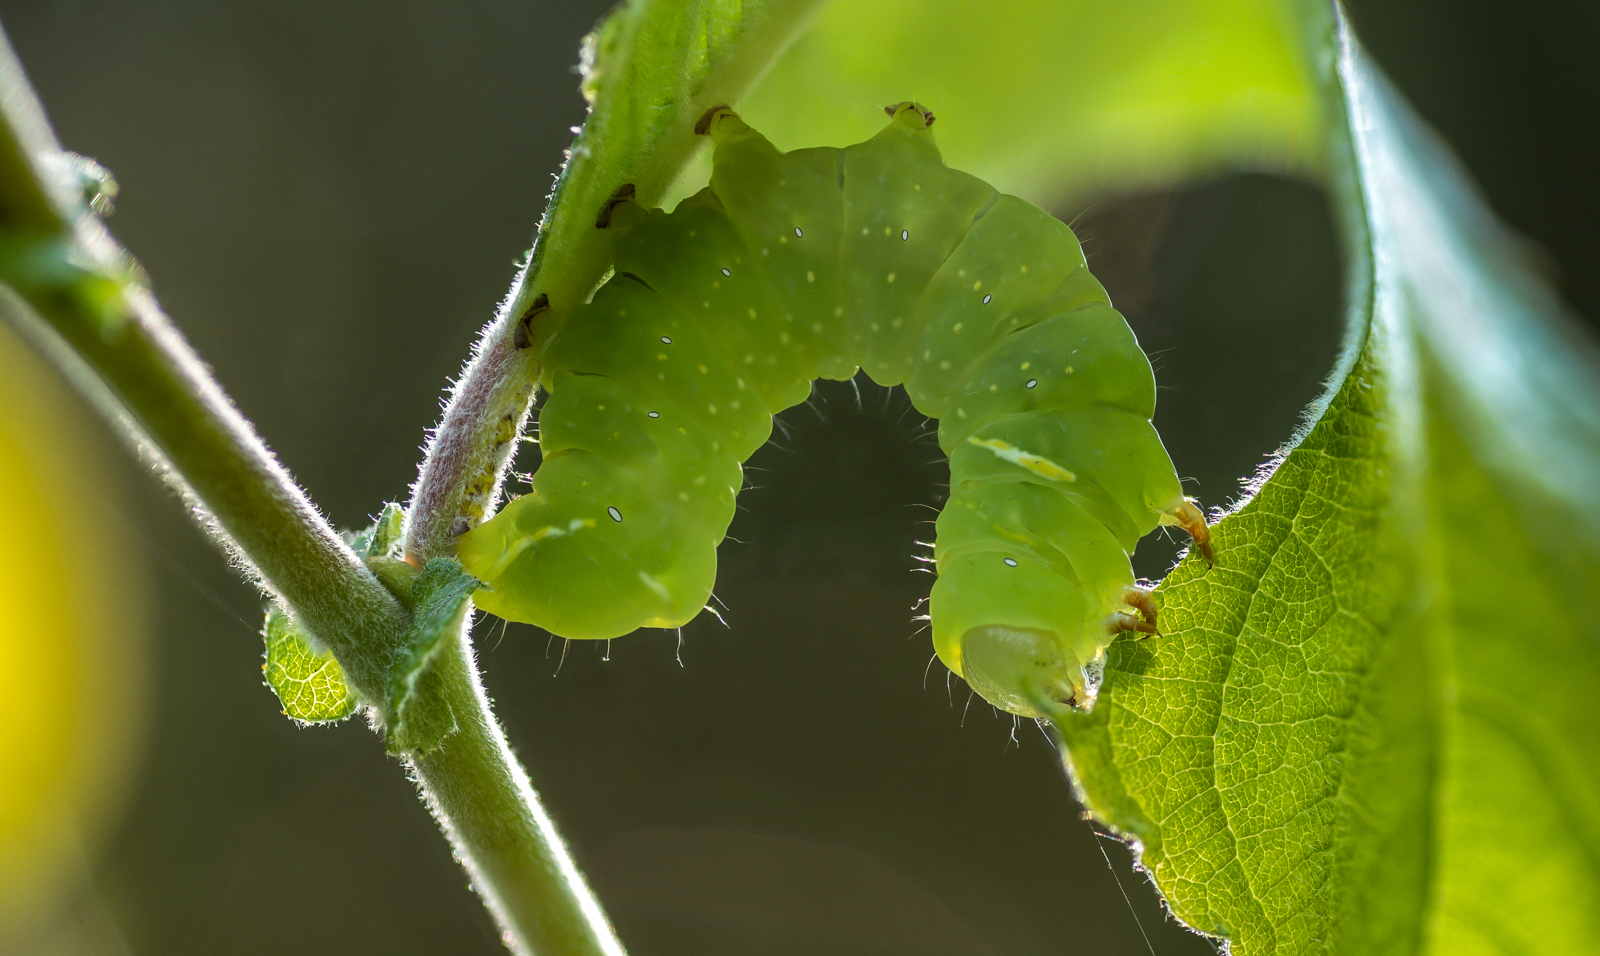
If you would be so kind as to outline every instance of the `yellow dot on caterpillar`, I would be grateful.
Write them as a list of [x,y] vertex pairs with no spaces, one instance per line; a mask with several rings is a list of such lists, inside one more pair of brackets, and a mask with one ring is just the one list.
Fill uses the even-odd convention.
[[965,419],[968,417],[966,412],[962,409],[958,408],[957,411],[957,417],[961,419]]
[[713,289],[717,289],[720,288],[720,282],[714,280],[712,284]]
[[690,501],[690,497],[687,493],[679,492],[678,495],[679,501],[686,502]]
[[742,390],[746,388],[746,384],[744,380],[740,377],[736,377],[736,384],[738,388]]
[[887,277],[887,282],[891,284],[895,281],[896,277],[896,273],[889,273]]
[[703,364],[698,366],[699,371],[703,374],[708,373],[708,367]]
[[1029,369],[1031,365],[1031,362],[1026,362],[1026,361],[1021,364],[1020,369],[1025,370]]
[[597,405],[597,410],[603,412],[606,406],[603,404]]
[[780,244],[787,244],[787,237],[781,235],[778,240]]
[[899,329],[903,326],[904,322],[903,318],[897,317],[891,321],[891,328],[895,329]]
[[751,308],[748,311],[748,316],[752,319],[757,318],[757,313],[755,309]]
[[667,356],[665,353],[658,353],[658,360],[666,360]]
[[948,360],[944,360],[939,363],[941,370],[947,370],[951,367],[951,363]]
[[787,332],[782,332],[784,333],[780,333],[780,343],[785,345],[789,344],[789,337]]
[[964,328],[964,323],[957,322],[952,328],[952,331],[958,333]]
[[754,360],[753,354],[747,354],[744,359],[745,364],[752,364]]
[[915,191],[921,191],[921,187],[920,184],[914,184],[914,187],[913,187]]
[[881,327],[879,323],[875,322],[870,322],[870,329],[873,333],[880,331]]
[[808,283],[814,282],[815,278],[814,272],[807,270],[806,277]]
[[709,413],[713,415],[717,414],[717,409],[716,405],[712,404],[708,404]]
[[992,384],[989,388],[990,392],[994,392],[998,391],[998,384]]
[[706,482],[706,478],[704,475],[700,475],[693,479],[692,484],[696,486],[702,486]]
[[737,410],[741,407],[741,403],[737,400],[730,401],[730,408]]
[[891,228],[885,225],[884,230],[885,237],[892,234]]
[[835,307],[834,314],[835,317],[842,317],[844,313],[843,306]]
[[820,323],[813,323],[811,327],[813,333],[820,334],[822,333],[824,326]]
[[1064,370],[1066,374],[1073,374],[1075,369],[1071,366],[1067,366]]
[[976,280],[973,286],[974,291],[981,289],[982,284],[982,280]]

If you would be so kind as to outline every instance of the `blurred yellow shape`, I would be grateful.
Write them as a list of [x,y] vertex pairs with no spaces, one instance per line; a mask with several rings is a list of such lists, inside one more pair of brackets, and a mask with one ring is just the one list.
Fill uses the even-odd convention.
[[62,896],[83,878],[90,851],[109,816],[124,801],[143,726],[144,656],[143,561],[128,539],[129,520],[117,512],[110,483],[93,446],[106,436],[82,411],[78,401],[8,327],[0,323],[0,550],[0,948],[39,921],[50,919]]

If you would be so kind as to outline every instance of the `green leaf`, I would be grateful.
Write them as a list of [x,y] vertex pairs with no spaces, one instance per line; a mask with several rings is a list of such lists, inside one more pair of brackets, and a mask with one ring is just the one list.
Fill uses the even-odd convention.
[[413,582],[414,619],[394,657],[388,676],[388,746],[391,753],[427,754],[457,728],[456,718],[443,692],[439,664],[457,640],[471,593],[482,585],[452,559],[438,558],[430,561]]
[[[1323,153],[1317,103],[1309,69],[1301,59],[1292,5],[1284,0],[1142,0],[1138,3],[935,0],[837,1],[828,7],[739,107],[745,119],[784,149],[861,142],[881,129],[883,116],[875,107],[915,97],[939,116],[935,131],[946,163],[1047,207],[1085,193],[1157,184],[1223,167],[1315,170]],[[685,179],[689,192],[706,182],[703,173]]]
[[640,204],[655,205],[700,143],[692,128],[707,108],[734,101],[803,26],[820,0],[628,0],[609,15],[585,41],[581,66],[583,91],[592,109],[560,176],[534,250],[530,271],[535,279],[520,290],[521,300],[545,293],[558,308],[582,302],[610,265],[610,245],[615,231],[596,229],[596,218],[603,204],[622,186],[630,183]]
[[1600,485],[1600,375],[1592,342],[1584,341],[1468,186],[1452,158],[1401,105],[1340,25],[1308,3],[1312,60],[1321,63],[1332,128],[1329,168],[1345,213],[1352,274],[1352,338],[1327,406],[1252,499],[1215,527],[1216,567],[1189,558],[1160,585],[1162,638],[1114,645],[1096,711],[1057,720],[1081,794],[1095,814],[1143,845],[1143,858],[1176,915],[1196,928],[1232,939],[1234,953],[1600,953],[1600,638],[1600,523],[1591,499]]
[[[277,694],[283,706],[285,715],[303,724],[341,721],[355,711],[358,701],[338,661],[328,649],[319,649],[307,632],[300,628],[286,612],[274,606],[268,612],[263,634],[266,647],[263,669],[268,684]],[[409,581],[398,572],[388,574],[388,565],[399,564],[414,574],[414,569],[388,556],[398,549],[402,534],[403,510],[395,503],[386,503],[373,525],[355,534],[344,532],[357,556],[386,565],[376,572],[389,588],[397,587],[390,579],[403,583],[409,598]]]
[[357,707],[356,696],[347,683],[343,670],[330,651],[316,649],[307,633],[300,629],[287,613],[275,607],[268,612],[264,628],[265,656],[263,671],[267,683],[279,697],[285,715],[303,724],[339,721],[349,717]]
[[346,532],[351,547],[361,559],[397,557],[403,541],[404,509],[394,502],[387,502],[382,509],[378,517],[370,527],[353,534]]

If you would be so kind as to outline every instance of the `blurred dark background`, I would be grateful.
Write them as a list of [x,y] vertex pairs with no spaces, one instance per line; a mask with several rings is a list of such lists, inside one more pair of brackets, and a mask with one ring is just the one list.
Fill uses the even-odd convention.
[[[946,480],[933,438],[899,393],[835,383],[783,418],[786,433],[756,456],[718,584],[729,627],[702,617],[677,636],[650,631],[607,645],[553,642],[529,627],[479,626],[486,678],[515,744],[634,954],[1036,954],[1149,952],[1129,905],[1161,955],[1212,951],[1171,924],[1120,844],[1098,845],[1045,738],[951,687],[911,617],[929,582],[911,559]],[[385,499],[404,496],[443,386],[508,285],[582,108],[572,70],[578,42],[606,2],[369,3],[3,0],[2,19],[67,146],[105,162],[124,187],[112,226],[148,268],[166,307],[289,467],[340,526],[360,527]],[[260,680],[260,602],[188,523],[175,501],[128,465],[115,475],[157,568],[157,706],[145,773],[80,916],[104,953],[497,953],[497,935],[399,769],[361,724],[296,731]],[[1252,174],[1072,209],[1091,261],[1153,355],[1162,389],[1157,424],[1194,494],[1221,504],[1294,427],[1334,359],[1341,321],[1336,241],[1320,192],[1301,182]],[[1418,109],[1460,152],[1497,211],[1542,248],[1569,301],[1590,318],[1600,314],[1596,248],[1600,9],[1586,4],[1364,0],[1351,6],[1361,37]],[[1159,577],[1178,546],[1157,537],[1140,549],[1140,572]]]

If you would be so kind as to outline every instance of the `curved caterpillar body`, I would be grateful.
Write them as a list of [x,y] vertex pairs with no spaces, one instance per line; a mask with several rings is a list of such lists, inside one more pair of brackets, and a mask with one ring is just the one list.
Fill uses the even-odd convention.
[[1151,422],[1155,396],[1152,370],[1129,328],[1090,273],[1072,230],[1039,208],[943,165],[929,129],[933,116],[912,103],[901,103],[882,133],[857,146],[780,152],[725,107],[708,113],[700,126],[716,143],[711,185],[669,213],[622,201],[602,212],[601,225],[627,230],[615,244],[615,274],[589,302],[564,315],[545,311],[518,344],[548,334],[540,382],[549,393],[538,423],[544,459],[530,493],[458,540],[460,559],[486,586],[475,598],[484,610],[573,638],[611,639],[642,626],[677,627],[699,614],[714,583],[717,547],[731,522],[743,461],[769,438],[773,414],[807,399],[814,378],[849,379],[860,367],[881,385],[903,384],[917,410],[940,421],[939,442],[950,458],[951,496],[938,520],[931,618],[938,656],[992,704],[1032,717],[1061,704],[1088,706],[1104,647],[1119,630],[1154,632],[1154,606],[1147,591],[1134,587],[1128,553],[1157,524],[1183,525],[1204,546],[1205,520],[1184,493]]

